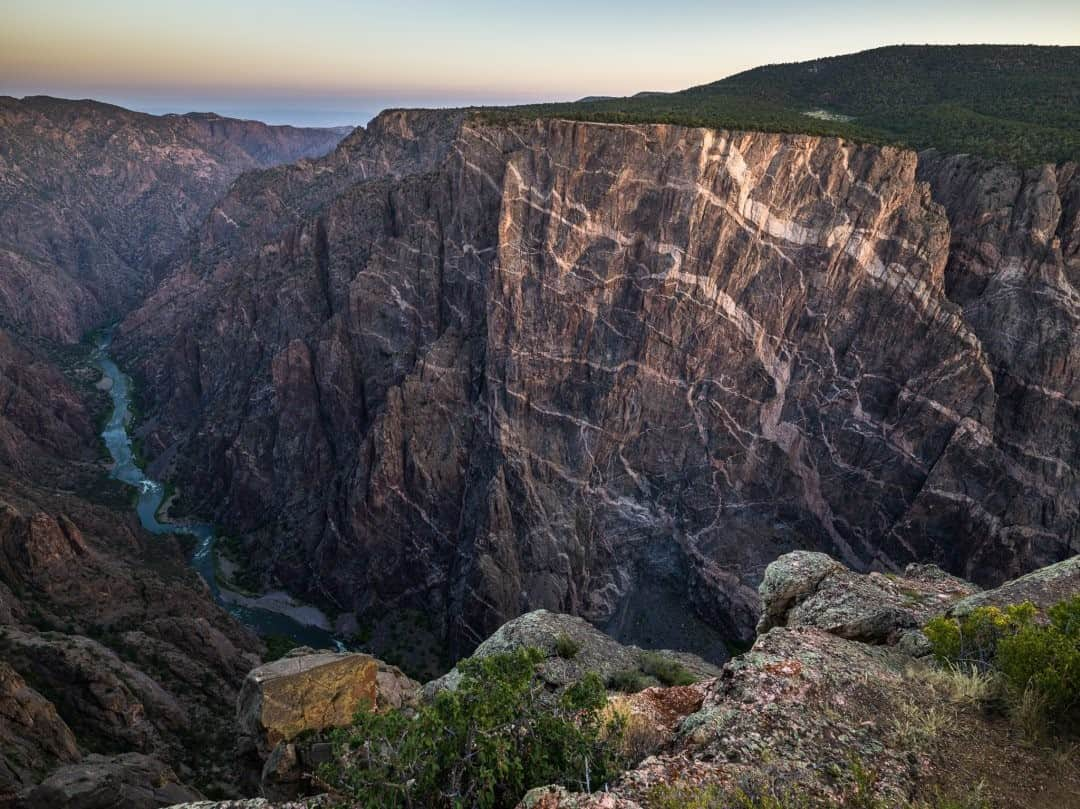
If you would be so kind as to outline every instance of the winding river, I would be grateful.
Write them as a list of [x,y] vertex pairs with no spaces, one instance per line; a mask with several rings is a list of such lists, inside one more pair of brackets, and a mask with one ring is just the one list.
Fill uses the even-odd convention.
[[98,338],[94,361],[111,382],[109,390],[114,408],[102,435],[114,463],[111,476],[139,490],[136,509],[143,528],[154,534],[186,533],[198,540],[190,563],[206,582],[215,600],[241,622],[263,636],[286,636],[299,644],[320,648],[343,648],[343,644],[328,630],[320,626],[303,623],[284,613],[258,608],[242,602],[253,600],[221,588],[216,577],[214,558],[215,531],[213,525],[201,523],[162,523],[156,518],[166,491],[161,483],[148,477],[136,463],[128,430],[130,419],[131,382],[110,357],[112,334],[111,329]]

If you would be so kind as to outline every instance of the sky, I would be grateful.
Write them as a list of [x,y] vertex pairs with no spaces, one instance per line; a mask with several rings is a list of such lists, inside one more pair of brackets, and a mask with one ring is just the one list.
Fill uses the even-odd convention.
[[183,0],[1,0],[0,5],[0,95],[47,94],[71,98],[94,98],[153,113],[201,111],[300,125],[360,125],[387,106],[446,106],[570,100],[587,95],[625,95],[644,90],[679,90],[763,64],[796,61],[902,43],[977,43],[1080,44],[1080,3],[1075,0],[907,0],[903,3],[842,0],[783,2],[725,2],[721,0],[486,0],[369,2],[362,0]]

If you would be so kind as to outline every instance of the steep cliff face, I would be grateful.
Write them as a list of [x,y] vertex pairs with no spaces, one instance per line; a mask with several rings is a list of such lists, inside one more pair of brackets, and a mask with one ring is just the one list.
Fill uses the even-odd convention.
[[148,291],[154,265],[170,254],[240,172],[325,154],[336,145],[341,135],[333,130],[273,127],[257,122],[232,120],[213,115],[151,116],[96,102],[30,97],[20,100],[0,96],[0,321],[35,335],[69,342],[77,340],[84,330],[130,309]]
[[[805,136],[550,121],[494,128],[449,115],[392,113],[321,162],[240,182],[209,217],[198,244],[123,327],[119,348],[142,377],[155,412],[148,443],[184,487],[190,505],[219,517],[287,585],[375,620],[386,605],[418,607],[442,617],[454,650],[467,650],[507,618],[534,606],[581,614],[623,638],[668,643],[719,657],[718,636],[688,614],[687,604],[727,637],[750,637],[758,614],[754,587],[769,560],[794,547],[821,548],[859,569],[930,558],[980,581],[992,581],[1063,557],[1077,546],[1077,291],[1077,181],[1070,167],[1023,175],[998,167]],[[270,222],[275,207],[292,212],[283,227],[220,235],[220,220]]]

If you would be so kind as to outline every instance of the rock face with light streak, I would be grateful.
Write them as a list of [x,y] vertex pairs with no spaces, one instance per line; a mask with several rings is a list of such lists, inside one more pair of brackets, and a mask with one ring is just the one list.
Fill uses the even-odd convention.
[[750,638],[759,613],[755,588],[768,562],[794,547],[822,550],[857,568],[895,568],[917,558],[990,584],[1077,551],[1080,441],[1080,181],[1071,165],[1032,171],[807,136],[549,121],[494,128],[454,113],[392,112],[352,136],[325,160],[244,178],[220,203],[155,294],[123,323],[119,350],[143,380],[153,415],[146,445],[183,488],[190,507],[213,515],[242,537],[267,576],[369,622],[402,606],[432,614],[455,654],[468,650],[508,618],[537,606],[582,615],[621,639],[723,656],[720,636]]

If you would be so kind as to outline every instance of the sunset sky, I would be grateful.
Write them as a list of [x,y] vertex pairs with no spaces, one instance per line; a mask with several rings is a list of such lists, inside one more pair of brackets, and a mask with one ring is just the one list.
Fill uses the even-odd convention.
[[624,95],[643,90],[673,90],[707,82],[765,63],[800,60],[898,43],[1000,42],[1046,44],[1080,44],[1080,2],[1057,0],[872,3],[861,1],[743,3],[691,0],[661,2],[564,0],[445,2],[418,0],[379,3],[339,0],[146,3],[138,0],[5,0],[0,28],[0,93],[19,96],[36,93],[101,99],[152,112],[210,110],[280,123],[359,124],[383,107],[402,104],[427,106],[573,99],[587,94]]

